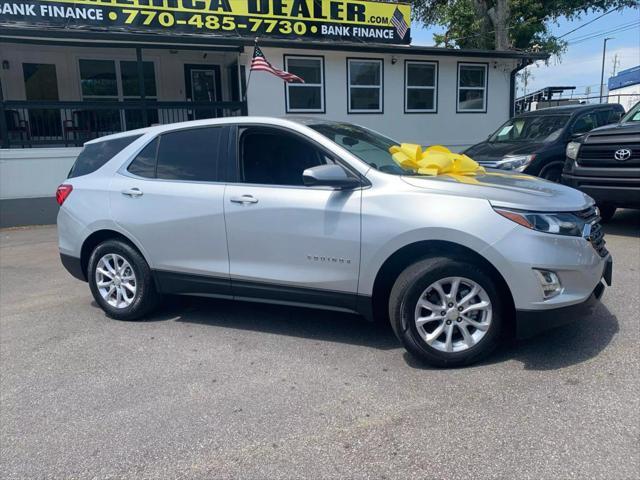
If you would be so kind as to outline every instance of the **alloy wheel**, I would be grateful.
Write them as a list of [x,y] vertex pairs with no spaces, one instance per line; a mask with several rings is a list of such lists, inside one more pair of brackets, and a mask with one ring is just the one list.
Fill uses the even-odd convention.
[[129,262],[123,256],[116,254],[110,253],[101,257],[96,266],[95,275],[96,285],[101,296],[109,305],[120,309],[129,307],[135,299],[137,289],[137,285],[135,273]]
[[475,281],[462,277],[447,277],[433,283],[423,291],[418,300],[415,310],[415,324],[419,334],[426,343],[433,348],[443,352],[458,352],[467,350],[477,344],[486,334],[490,328],[492,316],[492,306],[490,298],[484,289]]

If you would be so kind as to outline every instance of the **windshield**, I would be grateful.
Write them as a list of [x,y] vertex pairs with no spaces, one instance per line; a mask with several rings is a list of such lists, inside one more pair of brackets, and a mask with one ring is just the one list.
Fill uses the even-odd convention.
[[489,139],[489,143],[512,142],[537,141],[549,142],[557,139],[570,118],[570,115],[538,115],[513,118],[507,122],[494,133]]
[[630,122],[640,122],[640,102],[639,102],[621,119],[621,123]]
[[351,124],[345,123],[323,123],[308,126],[344,148],[374,168],[383,172],[399,175],[414,174],[414,171],[402,168],[393,160],[392,156],[389,152],[389,148],[400,143],[366,128]]

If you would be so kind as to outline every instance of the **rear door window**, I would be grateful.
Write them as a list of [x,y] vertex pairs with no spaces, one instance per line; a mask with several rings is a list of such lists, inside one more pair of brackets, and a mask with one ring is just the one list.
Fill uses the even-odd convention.
[[106,140],[86,145],[77,158],[72,168],[69,173],[68,178],[73,178],[92,173],[101,167],[105,164],[121,151],[142,135],[132,135],[130,136],[122,137],[111,140]]
[[157,153],[156,178],[163,179],[197,181],[217,181],[219,177],[218,170],[223,131],[223,127],[202,127],[175,131],[161,135]]

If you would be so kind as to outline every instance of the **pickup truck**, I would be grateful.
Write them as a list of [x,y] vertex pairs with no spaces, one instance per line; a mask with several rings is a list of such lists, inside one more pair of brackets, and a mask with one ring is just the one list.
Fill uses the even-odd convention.
[[596,200],[603,221],[609,221],[613,216],[617,208],[640,208],[640,101],[616,124],[594,129],[585,135],[569,143],[566,150],[566,160],[562,175],[562,182],[586,193]]

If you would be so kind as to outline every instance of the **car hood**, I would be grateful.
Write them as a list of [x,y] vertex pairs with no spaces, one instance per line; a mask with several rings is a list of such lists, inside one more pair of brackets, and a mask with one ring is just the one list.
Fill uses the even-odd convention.
[[487,173],[474,176],[457,178],[449,175],[427,176],[402,176],[405,182],[415,187],[424,188],[436,193],[486,199],[493,205],[509,208],[537,211],[577,211],[585,209],[593,204],[593,200],[587,195],[580,191],[566,186],[523,174],[508,174],[501,170],[487,169]]
[[471,147],[464,152],[466,155],[478,162],[494,162],[500,160],[507,155],[525,155],[535,153],[541,147],[542,143],[530,141],[526,142],[488,142],[484,141]]
[[608,132],[624,134],[640,134],[640,122],[624,122],[626,123],[621,123],[602,126],[594,129],[590,131],[588,135],[592,133],[604,133]]

